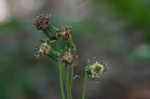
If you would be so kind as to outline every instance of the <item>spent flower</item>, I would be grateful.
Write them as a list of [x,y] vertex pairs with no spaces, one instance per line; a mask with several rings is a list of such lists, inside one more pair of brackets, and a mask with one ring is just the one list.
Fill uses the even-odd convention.
[[60,38],[65,41],[73,39],[72,38],[72,33],[73,31],[71,26],[67,26],[60,32],[62,33],[56,34],[56,38]]
[[51,50],[50,41],[48,40],[41,40],[41,44],[40,47],[35,49],[36,50],[36,54],[35,55],[37,58],[41,56],[48,55],[49,54]]
[[77,57],[78,56],[74,53],[76,52],[72,50],[72,52],[70,49],[66,51],[62,54],[61,61],[66,65],[72,65],[74,63],[72,62],[76,62],[75,61]]
[[48,27],[50,23],[50,17],[45,15],[40,15],[38,16],[37,16],[35,21],[34,24],[38,31],[39,30],[45,30],[47,27],[48,29]]

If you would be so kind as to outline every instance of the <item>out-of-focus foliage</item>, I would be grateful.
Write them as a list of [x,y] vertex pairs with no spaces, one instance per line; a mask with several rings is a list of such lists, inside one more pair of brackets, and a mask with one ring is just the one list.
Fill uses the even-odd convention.
[[134,59],[143,60],[149,60],[150,58],[150,46],[145,44],[144,44],[142,45],[141,45],[137,48],[135,50],[132,54],[132,57],[136,58]]

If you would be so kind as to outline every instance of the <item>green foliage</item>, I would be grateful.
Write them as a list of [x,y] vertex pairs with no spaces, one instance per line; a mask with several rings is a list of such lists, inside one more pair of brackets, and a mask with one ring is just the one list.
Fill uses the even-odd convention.
[[[16,31],[20,30],[22,28],[22,24],[20,23],[19,20],[16,19],[14,18],[14,19],[13,18],[7,21],[6,23],[3,24],[0,24],[0,30],[1,30],[1,32],[0,35],[7,35],[8,32],[10,34],[10,32],[14,34],[14,33],[17,33]],[[3,32],[2,32],[3,31]],[[14,33],[13,32],[14,32]]]
[[139,60],[149,60],[150,58],[150,46],[146,44],[142,44],[144,45],[141,45],[134,50],[132,54],[131,53],[132,58]]
[[5,84],[1,83],[0,84],[0,99],[9,99],[7,93]]

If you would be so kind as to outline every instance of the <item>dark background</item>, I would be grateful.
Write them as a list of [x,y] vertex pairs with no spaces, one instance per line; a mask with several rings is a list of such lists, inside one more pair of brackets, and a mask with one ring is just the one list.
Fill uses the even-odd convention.
[[[35,16],[39,15],[42,13],[51,14],[52,16],[51,22],[59,27],[66,25],[72,25],[74,31],[73,34],[73,38],[79,49],[80,59],[80,66],[82,69],[88,58],[96,57],[102,58],[109,68],[100,80],[88,80],[87,99],[150,99],[150,0],[0,0],[0,99],[61,99],[58,78],[58,72],[56,64],[46,57],[42,57],[37,60],[34,57],[34,47],[39,46],[39,40],[46,37],[40,32],[36,30],[32,23],[35,19]],[[82,77],[81,80],[77,80],[73,89],[73,99],[81,99]]]

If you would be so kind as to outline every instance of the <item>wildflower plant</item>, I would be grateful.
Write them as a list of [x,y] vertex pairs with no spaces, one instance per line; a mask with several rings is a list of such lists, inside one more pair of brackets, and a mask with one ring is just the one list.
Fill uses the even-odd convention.
[[[72,89],[74,82],[75,79],[80,78],[80,76],[76,75],[74,71],[77,64],[76,65],[76,60],[78,60],[77,49],[72,37],[72,35],[73,31],[72,26],[66,26],[62,28],[58,28],[51,23],[51,17],[47,15],[39,15],[41,16],[37,16],[35,20],[34,25],[36,28],[38,30],[42,32],[46,35],[47,38],[45,40],[41,40],[41,43],[39,47],[35,48],[35,57],[38,58],[42,56],[48,56],[51,60],[55,61],[58,65],[59,73],[59,77],[61,92],[62,99],[72,99]],[[91,63],[91,62],[89,59],[87,65],[85,65],[84,76],[84,82],[83,86],[82,99],[85,99],[86,92],[87,80],[90,78],[100,78],[100,77],[104,70],[105,69],[103,64],[98,63],[100,62]]]

